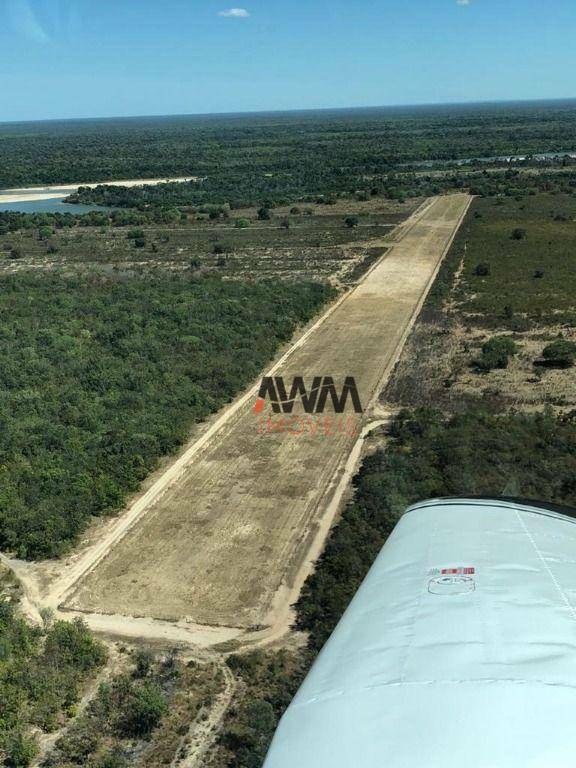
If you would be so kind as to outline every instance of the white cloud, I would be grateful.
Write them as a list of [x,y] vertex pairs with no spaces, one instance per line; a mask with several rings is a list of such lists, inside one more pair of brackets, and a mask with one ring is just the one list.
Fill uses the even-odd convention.
[[456,4],[462,6],[467,6],[471,4],[471,0],[456,0]]
[[16,32],[22,35],[26,38],[37,43],[46,43],[50,42],[50,38],[37,16],[33,8],[27,0],[9,0],[7,8],[9,16]]
[[218,15],[222,17],[235,18],[246,18],[250,16],[250,13],[246,9],[242,8],[232,8],[220,11]]

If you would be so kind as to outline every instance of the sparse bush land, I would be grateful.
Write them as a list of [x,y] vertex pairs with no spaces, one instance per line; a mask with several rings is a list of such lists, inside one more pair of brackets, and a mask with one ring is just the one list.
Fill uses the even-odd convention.
[[[459,314],[467,321],[477,325],[505,330],[521,330],[558,323],[572,323],[576,321],[574,298],[576,290],[576,273],[573,268],[574,250],[576,243],[576,197],[563,194],[538,194],[520,202],[512,198],[487,198],[474,200],[470,214],[458,232],[452,248],[442,268],[444,293],[452,290],[453,276],[464,255],[462,278],[454,290],[453,298],[458,302]],[[511,240],[511,233],[518,229],[525,234],[521,240]],[[432,295],[440,288],[437,280]]]
[[[123,648],[122,671],[101,685],[86,709],[62,734],[42,764],[46,768],[71,768],[80,765],[90,768],[125,768],[136,763],[141,768],[157,768],[162,765],[169,765],[181,751],[183,737],[196,717],[201,718],[205,707],[209,709],[213,696],[220,690],[222,683],[221,669],[212,664],[184,664],[175,652],[170,651],[159,654],[140,650],[129,651]],[[142,665],[144,655],[147,663]]]
[[306,322],[335,291],[327,286],[313,283],[260,283],[164,277],[143,280],[26,275],[2,278],[0,304],[5,321],[0,326],[0,341],[2,490],[0,496],[0,548],[28,558],[54,556],[66,551],[94,515],[110,514],[122,506],[126,493],[134,492],[161,456],[174,450],[186,437],[192,425],[227,402],[262,370],[280,343],[289,339],[297,324]]

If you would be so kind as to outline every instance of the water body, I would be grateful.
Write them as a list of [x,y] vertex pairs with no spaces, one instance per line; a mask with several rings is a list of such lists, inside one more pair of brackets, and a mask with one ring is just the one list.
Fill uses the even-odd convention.
[[403,164],[406,166],[421,167],[450,166],[453,165],[459,166],[468,165],[476,163],[507,163],[511,164],[528,161],[539,162],[545,162],[565,158],[573,160],[576,159],[576,151],[561,151],[559,152],[549,152],[524,155],[506,155],[457,159],[439,160],[431,160],[417,161]]
[[74,204],[63,203],[65,196],[57,198],[40,199],[15,202],[2,202],[2,194],[0,191],[0,212],[11,211],[26,213],[60,213],[81,214],[97,210],[103,211],[108,209],[96,205]]
[[[102,206],[64,203],[64,199],[75,192],[79,186],[96,187],[98,182],[66,184],[42,187],[13,188],[0,190],[0,211],[13,211],[27,213],[61,213],[80,214],[92,211],[111,210]],[[167,177],[169,178],[116,180],[101,182],[112,186],[122,186],[131,187],[143,185],[154,185],[167,182],[187,182],[198,181],[199,177]]]

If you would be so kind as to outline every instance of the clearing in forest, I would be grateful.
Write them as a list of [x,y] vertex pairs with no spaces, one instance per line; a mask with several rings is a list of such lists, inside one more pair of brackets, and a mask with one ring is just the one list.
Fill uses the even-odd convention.
[[[362,417],[354,412],[350,399],[341,419],[328,407],[323,416],[305,414],[299,399],[281,427],[282,414],[273,414],[268,400],[260,413],[254,411],[255,396],[234,411],[175,481],[159,484],[154,500],[139,520],[78,583],[66,607],[87,612],[177,620],[186,618],[197,623],[249,628],[269,622],[275,595],[281,585],[289,585],[308,552],[314,534],[327,505],[339,471],[357,439]],[[358,286],[345,296],[275,371],[290,386],[293,376],[302,376],[308,385],[315,376],[332,376],[339,389],[347,376],[355,379],[363,408],[369,405],[393,365],[442,258],[469,205],[470,196],[457,194],[437,198],[402,225],[392,248]]]

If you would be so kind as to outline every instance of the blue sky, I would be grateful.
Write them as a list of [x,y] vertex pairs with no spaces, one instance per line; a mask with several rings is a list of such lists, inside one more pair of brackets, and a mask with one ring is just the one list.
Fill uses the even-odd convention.
[[574,97],[576,64],[576,0],[331,0],[13,0],[0,0],[0,120],[248,111],[256,110]]

